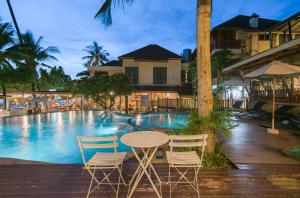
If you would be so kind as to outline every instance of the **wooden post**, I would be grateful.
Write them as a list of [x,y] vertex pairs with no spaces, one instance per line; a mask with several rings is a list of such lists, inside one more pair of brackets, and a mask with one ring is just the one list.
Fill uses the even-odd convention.
[[81,112],[83,109],[83,95],[81,93],[81,101],[80,99],[81,103]]
[[166,98],[166,110],[168,113],[168,98]]
[[292,32],[291,27],[291,23],[289,20],[288,25],[289,37],[288,38],[290,42],[292,39]]
[[125,98],[125,114],[128,114],[128,95],[126,95]]
[[273,44],[272,39],[273,41],[272,36],[272,32],[268,32],[269,34],[269,39],[270,45],[270,49],[273,48]]
[[274,132],[275,126],[275,81],[276,83],[275,78],[273,78],[272,88],[273,94],[273,98],[272,113],[272,129]]

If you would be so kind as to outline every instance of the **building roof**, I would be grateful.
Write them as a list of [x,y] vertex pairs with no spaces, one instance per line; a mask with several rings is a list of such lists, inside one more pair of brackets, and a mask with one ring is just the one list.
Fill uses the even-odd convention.
[[258,27],[256,28],[250,27],[249,23],[249,19],[254,15],[251,16],[239,15],[229,20],[224,22],[217,26],[213,28],[213,30],[218,29],[244,29],[251,30],[262,31],[266,30],[271,27],[281,22],[282,21],[268,19],[260,18],[258,18]]
[[257,54],[239,62],[227,67],[222,71],[227,72],[232,72],[237,71],[241,69],[245,71],[249,72],[261,66],[262,65],[275,60],[279,60],[284,57],[288,57],[289,56],[300,52],[300,38],[296,39],[278,46]]
[[290,16],[281,22],[276,24],[268,29],[267,31],[270,32],[274,32],[278,31],[283,32],[288,32],[289,26],[288,24],[290,23],[291,27],[291,31],[294,33],[299,33],[300,31],[300,11]]
[[142,60],[160,60],[177,59],[181,59],[181,56],[177,55],[177,54],[170,51],[158,45],[152,44],[147,46],[146,46],[131,52],[123,55],[119,57],[120,59],[125,58],[132,58]]
[[113,60],[111,61],[110,61],[100,66],[122,66],[121,61],[117,60]]

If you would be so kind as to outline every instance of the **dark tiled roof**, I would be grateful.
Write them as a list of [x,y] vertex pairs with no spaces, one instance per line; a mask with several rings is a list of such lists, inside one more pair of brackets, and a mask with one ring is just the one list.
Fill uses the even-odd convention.
[[110,61],[100,66],[122,66],[121,61],[117,60],[113,60],[111,61]]
[[282,21],[268,19],[260,18],[258,20],[258,26],[259,27],[255,28],[250,27],[249,22],[250,16],[240,15],[237,16],[213,28],[214,31],[214,29],[231,28],[255,30],[262,30],[262,31],[266,30],[276,24],[281,22]]
[[135,85],[135,90],[140,91],[157,91],[176,92],[180,95],[193,95],[193,90],[192,85],[185,85],[177,86],[159,85]]
[[133,58],[141,60],[166,60],[176,58],[174,59],[179,59],[182,57],[178,55],[158,45],[156,45],[152,44],[136,50],[129,53],[123,55],[118,58]]

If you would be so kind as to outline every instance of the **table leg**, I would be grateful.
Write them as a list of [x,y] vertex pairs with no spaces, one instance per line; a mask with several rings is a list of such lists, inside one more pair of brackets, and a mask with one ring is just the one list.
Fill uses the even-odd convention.
[[[150,148],[149,148],[145,151],[143,151],[144,155],[143,159],[140,158],[137,153],[135,149],[133,147],[132,150],[133,152],[140,165],[139,165],[138,169],[140,169],[137,177],[133,185],[132,189],[128,191],[129,195],[126,197],[130,198],[133,194],[133,193],[141,179],[144,174],[146,175],[152,186],[158,197],[161,198],[161,194],[158,191],[147,170],[148,166],[150,166],[152,160],[158,148],[159,147],[155,147],[151,154],[149,156],[144,154],[149,154],[150,152]],[[152,165],[151,165],[156,175],[158,177]],[[144,157],[146,159],[143,161]]]
[[[162,183],[159,177],[152,164],[150,160],[150,162],[149,167],[151,168],[155,175],[160,184]],[[146,153],[143,148],[142,150],[144,154],[145,156],[146,154]],[[149,168],[149,171],[149,172],[151,176],[150,170]]]

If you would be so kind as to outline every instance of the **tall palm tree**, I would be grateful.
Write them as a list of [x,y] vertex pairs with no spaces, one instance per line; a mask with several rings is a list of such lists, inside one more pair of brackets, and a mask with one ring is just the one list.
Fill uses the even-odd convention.
[[[200,117],[206,117],[211,115],[213,108],[212,86],[211,79],[211,68],[210,45],[210,27],[211,5],[211,0],[197,0],[197,62],[198,94],[197,93],[198,101],[198,112]],[[101,7],[96,14],[95,18],[101,21],[106,27],[112,24],[112,20],[111,11],[112,5],[123,6],[125,3],[130,4],[135,0],[105,0]],[[212,135],[210,135],[210,140],[211,144],[208,146],[208,150],[212,152],[214,145],[214,141]]]
[[10,0],[7,0],[7,4],[12,18],[14,24],[18,37],[20,43],[23,44],[21,33],[18,25],[17,22],[16,18],[14,14],[13,9],[11,5]]
[[13,70],[14,70],[11,64],[11,60],[14,58],[8,49],[13,43],[13,40],[14,32],[10,24],[8,23],[1,23],[1,20],[0,22],[0,88],[2,89],[3,99],[3,110],[6,110],[6,89],[11,80]]
[[100,46],[95,40],[92,45],[87,46],[84,50],[85,51],[89,54],[88,55],[83,57],[82,59],[86,61],[84,64],[86,68],[90,68],[95,66],[99,66],[103,64],[108,61],[108,58],[109,54],[105,49],[104,51],[103,46]]
[[51,66],[47,65],[45,62],[53,60],[57,60],[57,58],[51,54],[56,53],[60,52],[59,51],[56,47],[51,46],[47,47],[42,47],[41,45],[43,38],[44,37],[40,37],[36,40],[33,35],[32,32],[28,31],[26,33],[22,35],[22,39],[24,43],[23,45],[20,44],[16,46],[21,52],[24,58],[24,63],[30,71],[31,79],[32,79],[31,83],[33,92],[40,89],[38,83],[38,72],[37,68],[40,67],[44,67],[51,68]]

